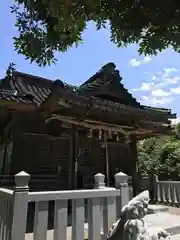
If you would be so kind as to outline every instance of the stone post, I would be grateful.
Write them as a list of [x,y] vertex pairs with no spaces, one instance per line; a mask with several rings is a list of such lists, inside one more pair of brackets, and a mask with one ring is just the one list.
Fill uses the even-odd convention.
[[[94,174],[95,187],[94,185],[95,189],[104,189],[106,187],[105,184],[105,175],[104,175],[100,173],[99,173],[95,175]],[[103,227],[104,223],[104,207],[103,209],[105,199],[100,199],[100,204],[101,220],[101,228]]]
[[159,179],[157,175],[154,175],[154,185],[155,183],[154,190],[154,201],[157,202],[160,200],[160,190]]
[[104,175],[100,173],[99,173],[95,175],[94,176],[95,184],[95,188],[98,189],[106,188],[105,187],[105,175]]
[[14,195],[13,204],[12,215],[12,219],[11,240],[23,240],[25,239],[26,225],[27,218],[28,202],[28,197],[29,189],[28,185],[30,177],[30,175],[23,171],[15,175],[15,184]]
[[[116,220],[116,210],[115,197],[113,196],[106,196],[108,197],[101,198],[100,201],[101,220],[101,229],[105,230],[103,231],[105,232],[101,232],[101,236],[104,238],[107,234],[109,230],[112,225]],[[100,190],[100,191],[106,188],[107,189],[114,189],[115,191],[115,188],[106,187],[105,182],[105,175],[99,173],[94,176],[95,184],[95,188]]]
[[128,175],[125,174],[121,172],[115,175],[115,185],[117,189],[120,189],[120,197],[117,197],[116,200],[116,217],[118,218],[120,217],[120,213],[123,206],[124,207],[129,201],[129,194],[128,179]]
[[157,200],[157,188],[158,176],[154,175],[155,174],[150,174],[149,177],[149,185],[150,199],[152,203],[156,202]]

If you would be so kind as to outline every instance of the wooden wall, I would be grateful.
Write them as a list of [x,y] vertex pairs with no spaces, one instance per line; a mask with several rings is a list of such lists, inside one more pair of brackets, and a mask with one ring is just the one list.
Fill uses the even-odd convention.
[[[87,134],[80,134],[78,140],[78,147],[81,154],[82,155],[79,160],[80,162],[80,173],[81,177],[80,181],[83,182],[83,186],[86,186],[86,188],[92,188],[94,181],[93,175],[99,173],[106,175],[106,152],[103,146],[103,142],[98,140],[99,139],[95,136],[92,138],[87,138]],[[109,175],[110,185],[114,187],[114,175],[121,171],[131,176],[132,171],[131,168],[132,154],[129,147],[126,143],[120,142],[108,142],[108,147],[109,171]],[[106,181],[107,183],[107,178]]]
[[11,166],[11,174],[15,174],[22,170],[27,172],[32,175],[32,180],[30,184],[33,189],[39,189],[43,190],[54,189],[68,189],[69,187],[68,177],[70,173],[69,172],[69,163],[71,155],[70,148],[71,143],[70,138],[71,137],[69,133],[65,131],[63,135],[59,132],[60,128],[60,122],[58,125],[53,123],[52,126],[46,125],[44,120],[42,116],[37,114],[25,114],[23,115],[16,115],[13,122],[12,127],[13,148]]
[[[75,151],[73,155],[72,150],[72,137],[71,133],[72,129],[68,128],[62,130],[60,122],[55,122],[49,126],[44,124],[43,118],[39,114],[30,115],[17,115],[14,119],[12,127],[13,147],[10,173],[15,174],[23,170],[29,173],[33,176],[31,183],[31,187],[37,190],[62,189],[66,189],[74,187],[79,188],[92,188],[94,185],[94,180],[93,175],[99,173],[99,172],[106,175],[106,159],[105,150],[102,144],[95,135],[93,138],[87,138],[87,131],[77,129],[78,134],[76,134]],[[108,143],[110,179],[110,184],[114,186],[114,174],[120,171],[130,174],[130,166],[131,156],[130,151],[125,144],[119,142],[111,143]],[[75,161],[77,167],[75,172]]]
[[87,138],[87,133],[80,133],[78,137],[77,144],[77,157],[78,155],[77,161],[79,162],[78,167],[78,173],[80,177],[78,178],[79,182],[83,182],[82,183],[79,187],[92,188],[94,185],[94,175],[100,172],[100,173],[105,174],[105,152],[103,148],[102,149],[100,143],[95,137],[91,138]]
[[109,164],[110,183],[110,185],[113,185],[113,187],[115,183],[114,180],[114,175],[119,172],[123,172],[130,176],[132,175],[131,166],[132,153],[131,152],[128,145],[124,142],[113,142],[115,143],[109,142],[111,143],[108,143]]
[[[36,182],[34,185],[37,189],[43,187],[43,189],[51,187],[55,189],[68,189],[68,167],[70,154],[69,147],[70,143],[69,138],[53,138],[49,135],[23,134],[17,136],[14,139],[11,168],[11,174],[15,174],[20,171],[25,171],[31,174],[33,179],[34,178]],[[48,186],[44,181],[48,182]]]

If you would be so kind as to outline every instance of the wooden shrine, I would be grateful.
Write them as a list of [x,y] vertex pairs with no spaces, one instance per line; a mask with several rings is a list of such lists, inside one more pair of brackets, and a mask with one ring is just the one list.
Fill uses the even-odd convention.
[[105,174],[108,185],[111,186],[114,181],[114,174],[120,171],[124,172],[131,176],[134,189],[136,192],[138,174],[136,156],[136,144],[137,140],[152,136],[167,134],[171,134],[172,130],[169,119],[177,117],[169,109],[155,108],[144,106],[137,102],[122,84],[122,79],[116,67],[113,63],[109,63],[104,66],[94,75],[88,80],[78,87],[68,85],[60,80],[53,81],[19,72],[13,71],[0,81],[0,185],[11,185],[11,176],[23,170],[31,174],[32,178],[31,184],[31,188],[40,190],[59,189],[92,188],[93,184],[93,175],[99,172]]

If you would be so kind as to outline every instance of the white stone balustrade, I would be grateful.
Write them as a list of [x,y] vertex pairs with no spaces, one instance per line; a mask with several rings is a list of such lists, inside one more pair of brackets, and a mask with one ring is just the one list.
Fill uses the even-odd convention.
[[35,202],[35,211],[33,235],[33,240],[46,240],[48,228],[49,201],[55,201],[54,214],[54,223],[53,240],[60,240],[58,239],[67,240],[68,209],[68,201],[72,201],[72,240],[84,240],[84,233],[85,213],[86,207],[85,200],[87,200],[88,222],[88,240],[99,240],[103,238],[106,239],[106,235],[113,222],[116,221],[118,211],[127,203],[129,198],[128,177],[126,174],[122,173],[116,174],[115,177],[116,187],[112,188],[106,187],[105,182],[105,177],[103,174],[99,173],[94,176],[95,184],[95,188],[88,190],[51,191],[34,192],[30,192],[28,186],[30,175],[24,172],[19,172],[15,177],[15,184],[14,191],[0,188],[0,240],[24,240],[25,238],[28,207],[28,203]]

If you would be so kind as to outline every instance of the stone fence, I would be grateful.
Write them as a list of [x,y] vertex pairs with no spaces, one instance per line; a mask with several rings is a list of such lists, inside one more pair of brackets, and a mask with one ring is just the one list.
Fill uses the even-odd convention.
[[[32,239],[37,240],[44,240],[48,239],[57,240],[67,240],[68,211],[69,213],[68,202],[71,201],[72,211],[71,221],[72,233],[72,240],[84,240],[84,232],[85,224],[88,225],[88,240],[99,240],[105,237],[107,234],[114,221],[119,218],[120,209],[129,202],[129,197],[128,176],[122,172],[115,175],[115,188],[110,188],[105,186],[105,176],[99,173],[94,176],[95,184],[95,188],[88,190],[53,191],[31,192],[29,190],[28,183],[31,176],[25,172],[21,172],[15,176],[15,183],[14,190],[4,189],[6,188],[0,188],[0,240],[18,240],[31,239],[26,235],[27,223],[28,204],[35,203],[34,226],[32,232]],[[53,233],[50,239],[48,236],[48,226],[49,202],[54,201],[53,222]],[[85,212],[87,209],[87,223],[85,217]]]
[[151,179],[147,177],[140,180],[140,183],[141,191],[148,189],[150,191],[151,195],[151,200],[154,202],[162,204],[176,206],[180,206],[180,181],[169,181],[171,180],[165,181],[160,181],[157,176],[152,176]]

